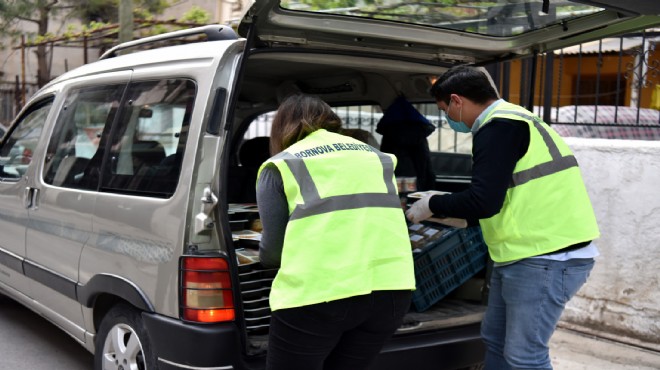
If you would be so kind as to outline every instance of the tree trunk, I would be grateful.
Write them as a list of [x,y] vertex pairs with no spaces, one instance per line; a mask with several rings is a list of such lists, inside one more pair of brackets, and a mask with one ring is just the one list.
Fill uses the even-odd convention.
[[134,24],[133,15],[133,0],[120,0],[119,7],[119,21],[120,25],[119,36],[119,43],[129,42],[133,40],[133,28]]
[[[38,67],[37,74],[37,83],[40,88],[50,81],[50,70],[47,61],[47,47],[45,43],[37,46],[35,53],[37,58]],[[49,8],[43,8],[39,10],[39,19],[38,28],[39,26],[38,35],[46,35],[48,31],[49,17],[51,9]]]

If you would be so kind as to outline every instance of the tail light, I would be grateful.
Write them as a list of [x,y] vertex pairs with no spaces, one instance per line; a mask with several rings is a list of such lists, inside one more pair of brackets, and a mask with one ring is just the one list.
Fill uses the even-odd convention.
[[181,300],[182,316],[184,320],[207,323],[235,320],[235,314],[229,266],[226,259],[219,257],[196,257],[183,257],[181,263]]

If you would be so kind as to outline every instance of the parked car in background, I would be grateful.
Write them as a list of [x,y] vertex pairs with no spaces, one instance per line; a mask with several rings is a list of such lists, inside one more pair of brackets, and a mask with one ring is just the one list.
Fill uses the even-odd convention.
[[[238,27],[238,34],[230,27],[218,25],[179,31],[122,44],[107,51],[100,60],[68,72],[46,85],[28,101],[0,145],[0,290],[56,324],[95,355],[95,369],[264,369],[269,321],[268,291],[276,270],[266,270],[253,260],[254,232],[258,225],[254,204],[244,201],[245,192],[254,192],[255,171],[268,148],[243,150],[254,117],[276,110],[282,98],[296,92],[317,95],[337,109],[358,110],[368,106],[384,111],[398,97],[433,107],[428,91],[434,78],[456,64],[482,64],[568,45],[588,39],[660,24],[657,8],[647,13],[645,1],[637,2],[645,15],[635,12],[635,1],[626,3],[627,9],[608,10],[606,2],[490,1],[471,8],[433,3],[388,2],[387,7],[374,4],[337,9],[320,9],[297,2],[257,0]],[[378,356],[374,369],[467,369],[480,367],[484,353],[478,330],[485,308],[482,298],[485,270],[481,270],[478,282],[421,310],[411,308],[404,323]],[[154,47],[175,38],[176,46]],[[127,53],[142,46],[151,50]]]

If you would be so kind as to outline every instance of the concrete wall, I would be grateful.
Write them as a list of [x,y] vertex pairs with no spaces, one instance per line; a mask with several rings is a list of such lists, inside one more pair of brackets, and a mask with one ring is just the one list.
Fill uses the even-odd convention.
[[595,241],[601,253],[587,283],[569,303],[560,324],[597,335],[660,351],[660,141],[648,141],[566,138],[567,143],[575,153],[591,198],[600,227],[601,237]]

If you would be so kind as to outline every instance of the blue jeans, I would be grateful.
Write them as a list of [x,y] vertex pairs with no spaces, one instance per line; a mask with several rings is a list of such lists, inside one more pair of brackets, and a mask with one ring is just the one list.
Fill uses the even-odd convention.
[[566,304],[586,281],[594,264],[594,259],[573,259],[566,261],[558,261],[535,258],[528,258],[509,265],[495,267],[492,272],[487,310],[481,328],[481,335],[486,345],[485,370],[497,370],[552,369],[549,353],[548,344]]

